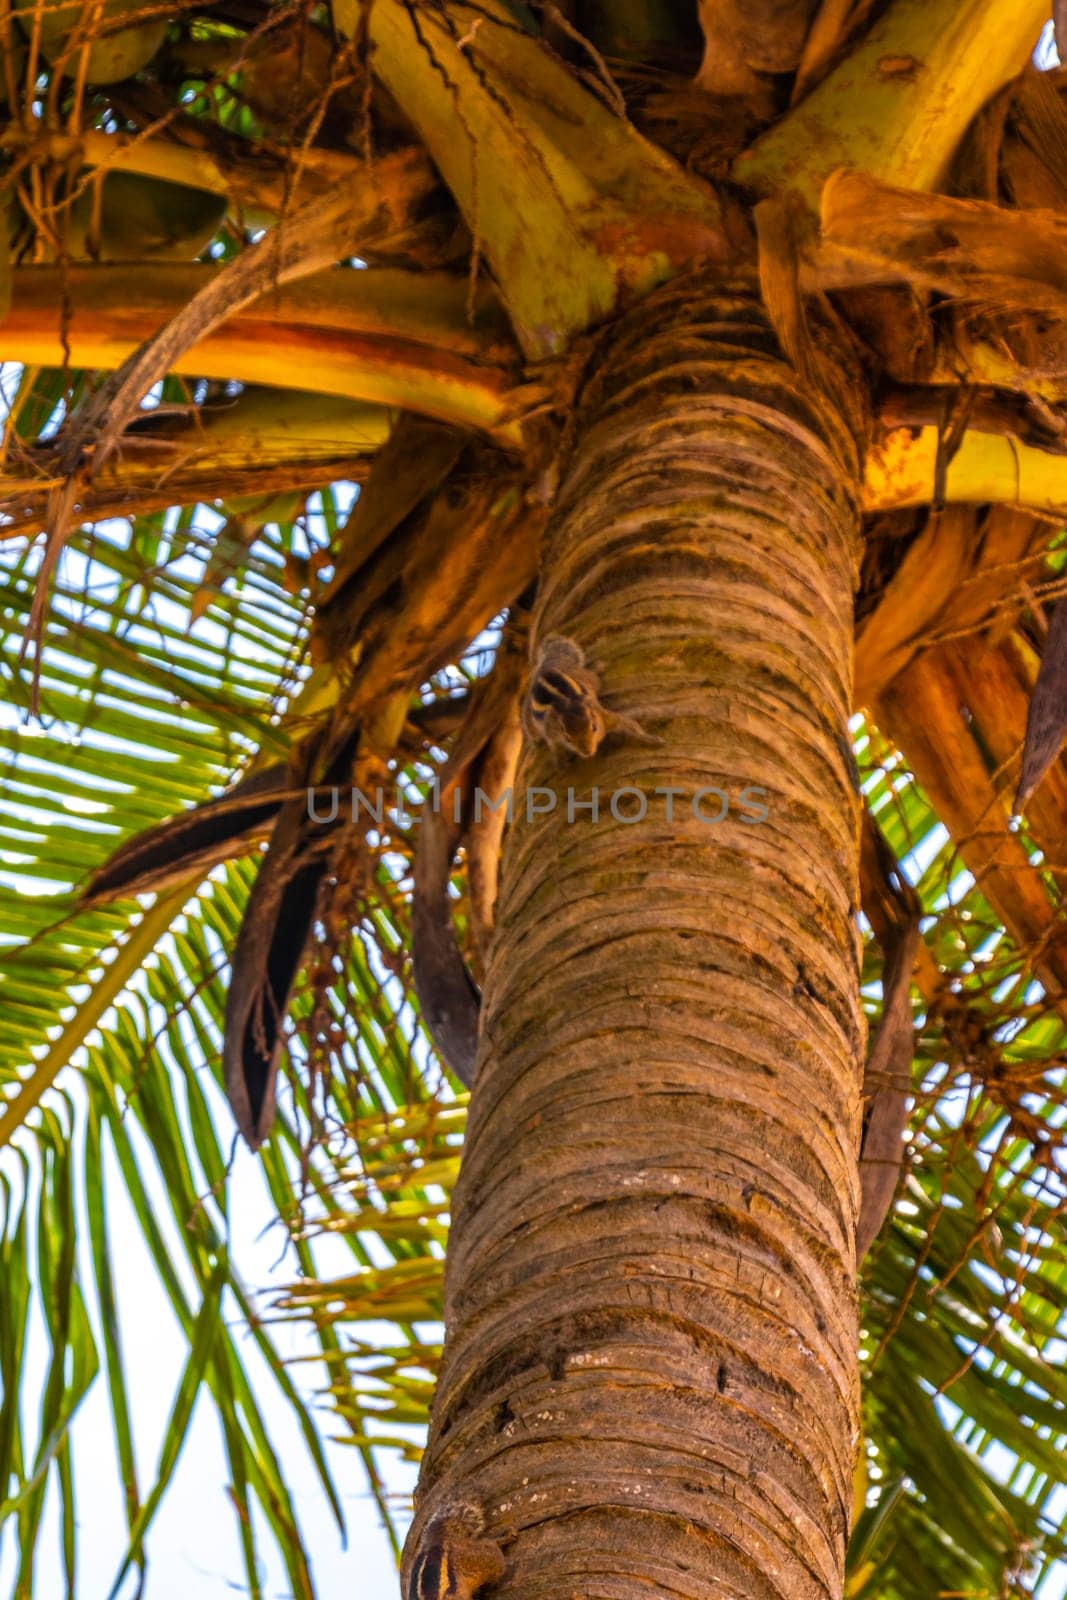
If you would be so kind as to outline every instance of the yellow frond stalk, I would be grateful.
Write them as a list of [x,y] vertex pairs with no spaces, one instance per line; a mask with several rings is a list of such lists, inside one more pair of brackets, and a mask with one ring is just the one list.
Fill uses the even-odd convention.
[[822,186],[833,170],[842,167],[858,168],[902,187],[928,191],[940,188],[962,137],[982,106],[1027,64],[1049,14],[1048,0],[979,0],[962,7],[957,0],[897,0],[860,43],[808,97],[764,134],[736,163],[735,178],[764,195],[796,189],[817,216]]

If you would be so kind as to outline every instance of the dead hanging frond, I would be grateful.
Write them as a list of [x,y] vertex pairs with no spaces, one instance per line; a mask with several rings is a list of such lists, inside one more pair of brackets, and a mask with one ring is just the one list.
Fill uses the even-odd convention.
[[1060,936],[1067,870],[1061,843],[1067,795],[1067,772],[1057,764],[1031,798],[1025,830],[1013,828],[1011,793],[1026,724],[1033,668],[1016,633],[991,638],[976,630],[970,637],[932,646],[913,659],[878,697],[871,711],[880,728],[903,753],[960,855],[959,871],[966,867],[1013,946],[1022,953],[1047,994],[1046,1007],[1067,1018],[1067,951]]
[[1067,736],[1067,600],[1061,596],[1053,609],[1043,650],[1037,680],[1031,693],[1020,776],[1013,803],[1013,812],[1021,814],[1037,787],[1059,755]]
[[375,461],[373,491],[359,496],[340,535],[340,548],[333,575],[317,600],[320,613],[335,605],[355,575],[366,565],[403,520],[439,488],[468,442],[459,430],[404,412]]
[[856,645],[855,704],[868,706],[928,643],[946,610],[975,565],[980,547],[977,511],[973,507],[953,506],[939,513],[927,514],[919,531],[891,573],[882,576],[880,593],[858,625]]
[[[861,285],[900,282],[913,294],[947,296],[934,315],[940,335],[935,372],[940,383],[967,381],[976,394],[953,406],[954,418],[931,418],[939,427],[937,490],[943,497],[950,442],[963,443],[969,425],[963,410],[969,405],[990,423],[988,431],[1009,435],[1044,451],[1062,449],[1062,419],[1057,406],[1065,363],[1063,328],[1067,327],[1067,226],[1062,210],[1016,210],[990,202],[915,193],[886,186],[861,172],[836,172],[824,187],[821,237],[808,248],[801,278],[807,288],[838,286],[849,290],[843,301],[849,306]],[[877,295],[872,286],[865,291],[869,302]]]
[[[404,459],[412,469],[400,490],[391,471],[371,477],[361,515],[353,519],[339,553],[345,577],[316,624],[316,652],[336,682],[313,720],[298,703],[292,718],[300,738],[287,769],[274,768],[241,782],[230,794],[168,822],[121,848],[90,882],[83,904],[93,905],[153,888],[254,846],[269,834],[269,842],[234,949],[222,1047],[225,1084],[238,1127],[252,1148],[260,1146],[271,1125],[284,1022],[317,916],[323,915],[326,888],[345,850],[346,829],[336,791],[345,784],[372,796],[397,751],[454,723],[457,708],[411,708],[416,687],[455,656],[532,581],[546,508],[526,505],[520,468],[498,452],[462,440],[451,472],[454,444],[415,421],[401,432],[392,460]],[[417,476],[413,440],[434,470]]]
[[338,788],[349,780],[360,734],[358,726],[338,742],[315,734],[292,751],[284,785],[293,798],[283,800],[273,824],[269,844],[251,893],[233,954],[223,1030],[223,1075],[226,1092],[237,1126],[251,1149],[257,1150],[269,1133],[274,1118],[277,1074],[285,1022],[296,977],[303,961],[339,835],[341,808],[328,805],[325,814],[316,813],[312,796],[322,789],[335,801]]
[[[442,1060],[467,1088],[473,1084],[477,1050],[480,994],[455,940],[450,891],[456,852],[479,829],[486,810],[500,817],[499,840],[507,810],[506,791],[514,772],[501,757],[500,734],[519,727],[518,702],[526,672],[527,616],[520,610],[508,623],[491,673],[476,690],[467,719],[421,813],[414,865],[412,911],[412,964],[415,989],[423,1020]],[[487,890],[493,877],[482,854],[481,915],[483,926],[493,916]],[[518,741],[509,741],[517,757]]]
[[1030,65],[989,102],[972,124],[953,164],[951,192],[961,197],[1005,203],[1019,210],[1042,209],[1061,211],[1067,201],[1067,98],[1063,71],[1040,71]]
[[[468,442],[444,482],[401,518],[371,560],[360,563],[317,611],[311,638],[312,659],[325,663],[358,662],[345,691],[345,704],[356,715],[401,689],[412,690],[445,662],[455,659],[491,618],[513,602],[535,575],[548,507],[527,497],[524,470],[490,447]],[[378,479],[394,509],[403,501],[390,481]],[[377,475],[375,471],[367,484],[368,520]]]
[[[355,545],[366,539],[361,558],[315,621],[314,653],[338,674],[334,707],[294,752],[288,783],[295,796],[282,804],[237,940],[224,1029],[223,1058],[226,1086],[239,1127],[253,1149],[266,1137],[272,1116],[283,1021],[327,882],[344,847],[346,828],[323,829],[310,814],[305,790],[348,784],[357,793],[374,795],[401,740],[411,698],[418,685],[456,655],[532,581],[545,509],[525,505],[517,468],[509,481],[500,472],[505,458],[480,446],[467,445],[443,485],[421,479],[425,493],[412,509],[396,493],[392,474],[373,474],[366,491],[367,514],[355,520]],[[382,502],[381,520],[375,521],[371,502]]]
[[817,355],[807,322],[800,286],[800,242],[803,212],[792,196],[785,194],[762,201],[754,211],[759,248],[759,274],[763,303],[783,350],[791,362],[809,383],[817,384],[819,380]]
[[846,287],[864,282],[897,281],[1007,313],[1043,313],[1062,319],[1067,316],[1067,219],[1053,211],[1016,211],[987,202],[964,200],[896,188],[858,171],[839,169],[825,184],[822,197],[821,234],[804,271],[808,287]]
[[480,964],[484,968],[494,927],[502,845],[505,827],[510,817],[510,797],[517,771],[522,742],[522,730],[518,701],[507,707],[501,721],[487,742],[479,761],[477,776],[479,789],[487,796],[487,804],[471,817],[464,842],[467,865],[468,893],[473,941]]
[[41,634],[52,576],[71,526],[81,509],[93,478],[119,448],[124,434],[150,388],[171,370],[179,357],[223,322],[273,288],[328,267],[370,238],[379,242],[404,223],[412,205],[434,185],[425,160],[415,152],[401,152],[377,164],[373,185],[360,195],[333,192],[317,198],[297,210],[217,273],[168,323],[142,345],[95,392],[76,406],[55,444],[57,469],[61,482],[49,493],[43,554],[36,576],[36,587],[25,640],[35,651],[33,709],[36,705]]
[[198,874],[204,876],[222,861],[251,851],[268,836],[287,793],[285,764],[275,763],[244,776],[223,795],[172,817],[126,841],[92,874],[80,897],[80,908],[96,906],[146,893],[155,893]]
[[[383,781],[388,770],[386,717],[379,711],[355,726],[342,710],[294,751],[266,853],[248,903],[234,951],[223,1036],[223,1066],[226,1089],[238,1128],[252,1149],[258,1149],[272,1126],[283,1027],[298,975],[307,960],[314,927],[321,921],[326,938],[312,969],[312,1060],[319,1062],[327,970],[349,933],[354,889],[362,879],[370,893],[370,862],[378,849],[370,831],[393,830],[383,813]],[[443,780],[422,812],[412,906],[412,966],[422,1018],[445,1063],[469,1086],[473,1074],[479,1007],[479,993],[456,946],[448,897],[453,858],[467,826],[466,801],[473,799],[485,751],[516,701],[525,663],[523,626],[516,622],[490,676],[474,692]],[[403,728],[402,706],[392,741],[399,747]],[[470,794],[460,788],[469,778]]]
[[1004,132],[999,153],[998,190],[988,198],[1004,198],[1018,208],[1031,209],[1038,208],[1061,209],[1067,201],[1067,102],[1062,75],[1028,69],[1016,82],[1006,108]]
[[[241,502],[253,494],[260,503],[282,503],[282,497],[311,491],[339,478],[362,483],[369,474],[377,445],[388,435],[389,417],[384,408],[263,388],[248,389],[236,399],[206,399],[188,408],[165,405],[139,412],[122,437],[121,449],[101,469],[85,493],[80,515],[95,522],[114,516],[143,515],[172,506],[221,500]],[[51,441],[24,445],[12,427],[0,475],[0,541],[33,536],[45,526],[49,494],[60,485]]]
[[914,1041],[910,992],[920,939],[921,901],[899,867],[869,811],[864,809],[862,847],[865,865],[869,856],[877,869],[865,872],[865,881],[880,880],[880,930],[878,937],[883,949],[882,1010],[878,1027],[870,1043],[864,1073],[864,1125],[860,1161],[861,1203],[856,1242],[857,1261],[861,1261],[875,1240],[890,1209],[899,1181],[904,1151],[903,1136],[907,1123]]
[[761,202],[755,209],[760,283],[764,307],[786,356],[807,385],[830,395],[857,439],[866,435],[868,426],[866,385],[858,381],[858,341],[825,296],[804,298],[801,280],[804,241],[809,228],[801,198],[790,190]]

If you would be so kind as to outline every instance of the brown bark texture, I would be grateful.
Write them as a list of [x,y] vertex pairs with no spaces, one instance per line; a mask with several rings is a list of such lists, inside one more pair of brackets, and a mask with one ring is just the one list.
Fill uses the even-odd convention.
[[[410,1572],[422,1531],[457,1502],[474,1501],[507,1560],[492,1600],[724,1600],[820,1600],[841,1595],[858,1418],[855,1264],[862,1039],[857,938],[857,804],[846,751],[859,469],[853,435],[832,404],[787,365],[749,284],[687,279],[651,296],[606,333],[592,361],[545,550],[535,638],[573,637],[600,669],[603,702],[663,741],[656,747],[615,733],[590,760],[527,746],[505,851],[466,1150],[455,1203],[446,1285],[446,1346],[405,1570]],[[530,817],[527,796],[552,790],[556,808]],[[597,788],[599,819],[583,808]]]

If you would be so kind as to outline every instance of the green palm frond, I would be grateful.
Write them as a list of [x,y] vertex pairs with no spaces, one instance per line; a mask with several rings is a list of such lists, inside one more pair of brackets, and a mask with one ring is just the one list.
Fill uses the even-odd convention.
[[1067,1028],[1053,1011],[963,865],[920,788],[875,735],[867,755],[878,762],[867,783],[887,840],[912,869],[927,915],[924,940],[941,973],[939,994],[917,1010],[913,1116],[894,1216],[865,1263],[863,1280],[866,1505],[850,1549],[850,1594],[893,1600],[921,1593],[1029,1594],[1067,1550],[1058,1509],[1064,1495],[1067,1393],[1060,1353],[1067,1278],[1062,1256],[1062,1216],[1067,1197],[1052,1156],[1062,1136]]
[[[233,862],[202,885],[191,882],[146,901],[75,912],[73,891],[121,839],[221,788],[255,751],[284,752],[276,709],[299,676],[306,606],[286,582],[286,556],[305,539],[296,525],[265,527],[247,555],[238,583],[203,599],[210,510],[104,526],[72,540],[50,607],[41,679],[40,723],[23,718],[29,669],[18,661],[32,586],[32,563],[19,551],[0,570],[7,711],[0,734],[0,847],[3,853],[0,1048],[4,1272],[0,1340],[5,1405],[0,1440],[0,1521],[18,1537],[20,1593],[28,1590],[49,1481],[59,1485],[69,1585],[73,1585],[76,1500],[70,1441],[79,1406],[94,1381],[106,1382],[130,1536],[125,1562],[140,1564],[150,1524],[179,1459],[191,1407],[203,1389],[220,1418],[250,1593],[259,1593],[252,1499],[284,1560],[293,1594],[312,1594],[311,1569],[283,1468],[233,1327],[245,1325],[282,1399],[293,1412],[329,1503],[341,1514],[318,1428],[228,1251],[228,1117],[216,1085],[226,962],[254,874],[252,862]],[[187,1343],[187,1360],[155,1467],[137,1469],[123,1363],[110,1221],[116,1172]],[[314,1250],[297,1228],[292,1199],[301,1183],[324,1196],[337,1176],[328,1154],[306,1160],[307,1094],[300,1091],[265,1157],[263,1173],[278,1212],[288,1220],[301,1272],[315,1274]],[[358,1048],[379,1066],[372,1104],[386,1105],[399,1082],[395,1052],[383,1047],[398,1023],[359,945],[345,975],[369,1000]],[[53,1354],[39,1415],[33,1417],[25,1348],[27,1319],[42,1314]],[[354,1414],[352,1434],[385,1511],[367,1430]],[[337,1076],[330,1091],[349,1115],[361,1108]],[[320,1353],[336,1356],[336,1339],[322,1327]],[[326,491],[327,524],[336,525],[336,500]],[[89,1219],[75,1246],[78,1218]]]

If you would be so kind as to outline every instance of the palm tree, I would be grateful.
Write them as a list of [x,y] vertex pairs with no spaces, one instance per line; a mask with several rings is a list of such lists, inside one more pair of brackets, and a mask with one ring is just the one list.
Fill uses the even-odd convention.
[[[284,1305],[315,1328],[335,1403],[384,1509],[378,1456],[429,1416],[402,1578],[410,1595],[746,1597],[1030,1593],[1063,1553],[1060,1218],[1064,983],[1061,580],[1067,110],[1058,73],[1032,67],[1048,0],[516,3],[24,3],[7,12],[3,357],[14,364],[4,451],[6,749],[1,1141],[14,1152],[4,1190],[0,1498],[19,1539],[18,1594],[29,1595],[47,1482],[56,1481],[74,1592],[73,1419],[104,1359],[135,1565],[202,1386],[220,1411],[251,1592],[260,1593],[251,1506],[264,1510],[297,1594],[313,1588],[286,1479],[228,1321],[245,1318],[333,1496],[317,1430],[228,1255],[219,1087],[262,1167],[304,1273]],[[104,1193],[116,1163],[189,1345],[153,1485],[135,1465]],[[49,1377],[33,1437],[25,1424],[23,1343],[35,1295],[50,1343]],[[351,1274],[317,1276],[314,1230],[347,1240]],[[157,1167],[175,1227],[162,1226],[143,1169]]]

